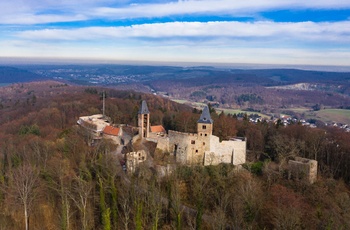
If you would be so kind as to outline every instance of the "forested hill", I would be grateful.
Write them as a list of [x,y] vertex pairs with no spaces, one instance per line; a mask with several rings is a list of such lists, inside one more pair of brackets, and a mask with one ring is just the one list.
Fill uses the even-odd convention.
[[[106,114],[111,117],[114,122],[125,124],[136,125],[137,112],[142,100],[147,100],[148,106],[155,114],[153,122],[161,124],[162,116],[158,115],[166,112],[177,111],[191,111],[192,109],[188,106],[176,103],[158,96],[131,91],[96,88],[89,88],[69,85],[54,81],[41,81],[22,84],[13,84],[10,86],[0,88],[0,124],[7,123],[12,120],[23,121],[24,118],[29,119],[28,115],[32,112],[39,112],[39,117],[31,117],[31,122],[38,124],[44,122],[50,122],[52,126],[56,126],[64,128],[74,124],[79,116],[89,115],[95,113],[102,113],[102,108],[101,93],[106,91]],[[50,119],[47,119],[48,114],[58,116],[59,121]],[[56,115],[57,110],[61,111]]]
[[281,69],[243,69],[221,68],[216,68],[208,66],[190,67],[160,66],[128,65],[94,64],[89,65],[20,65],[12,67],[1,67],[5,75],[7,70],[11,74],[15,73],[22,74],[35,74],[52,79],[61,79],[86,85],[96,84],[103,85],[132,84],[136,82],[141,83],[150,83],[163,80],[170,81],[182,81],[187,82],[187,87],[196,83],[207,84],[212,84],[213,80],[219,82],[225,82],[229,81],[235,83],[244,82],[248,84],[259,85],[268,85],[291,84],[302,82],[322,83],[329,82],[338,82],[343,83],[348,81],[350,77],[350,72],[344,72],[318,71],[280,68]]
[[45,77],[26,70],[18,68],[5,66],[0,66],[0,83],[12,83],[27,82],[37,80],[42,80],[46,79]]
[[[289,107],[302,108],[310,108],[316,104],[331,108],[343,108],[349,106],[350,96],[350,72],[344,72],[317,71],[290,69],[240,69],[207,67],[203,66],[192,67],[151,66],[133,65],[92,64],[88,65],[16,65],[12,67],[2,67],[1,82],[13,82],[26,81],[39,78],[45,78],[80,85],[112,87],[123,90],[127,89],[158,94],[164,94],[174,99],[183,99],[198,102],[209,102],[218,103],[221,107],[251,108],[269,113],[276,109]],[[248,94],[258,97],[262,100],[249,100],[242,102],[239,98]]]
[[345,82],[350,79],[350,73],[344,72],[317,71],[311,70],[287,69],[252,69],[250,70],[231,70],[231,73],[239,74],[240,73],[255,75],[257,77],[265,78],[270,79],[276,82],[282,82],[290,84],[302,82],[311,82],[315,83],[328,82]]
[[[100,113],[102,107],[101,92],[106,91],[106,113],[116,123],[136,125],[137,113],[142,100],[147,100],[152,125],[162,124],[168,129],[189,132],[195,132],[200,112],[153,95],[105,88],[86,88],[51,81],[14,84],[0,89],[0,228],[8,230],[24,229],[25,212],[31,229],[187,229],[350,229],[350,141],[350,134],[336,128],[313,129],[297,124],[284,127],[279,124],[263,122],[254,124],[230,115],[211,113],[214,123],[214,134],[223,139],[235,135],[247,137],[247,162],[241,171],[229,164],[205,167],[197,166],[179,166],[166,176],[160,178],[154,164],[141,164],[134,175],[123,172],[115,153],[116,145],[105,139],[95,146],[88,146],[89,133],[75,125],[78,117]],[[298,179],[289,178],[287,161],[297,156],[318,160],[318,177],[316,183],[310,184],[302,178]],[[154,150],[153,158],[165,159],[172,155]],[[152,145],[145,141],[144,146]]]

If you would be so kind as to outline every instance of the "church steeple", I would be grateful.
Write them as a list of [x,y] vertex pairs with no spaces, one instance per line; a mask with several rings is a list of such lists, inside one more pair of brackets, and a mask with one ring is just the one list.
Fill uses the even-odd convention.
[[150,127],[150,114],[146,101],[143,100],[138,114],[138,118],[139,134],[141,138],[145,138],[149,137]]

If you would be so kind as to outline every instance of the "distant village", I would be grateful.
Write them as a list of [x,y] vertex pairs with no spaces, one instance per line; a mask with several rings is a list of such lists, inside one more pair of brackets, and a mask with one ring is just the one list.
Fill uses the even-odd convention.
[[[257,114],[252,114],[247,116],[250,122],[254,123],[258,123],[264,121],[269,122],[273,122],[274,124],[278,124],[278,123],[284,126],[286,126],[294,124],[301,124],[302,126],[306,126],[312,128],[317,128],[317,124],[308,122],[304,119],[293,118],[292,116],[286,115],[281,115],[278,117],[273,116],[269,119],[264,118],[260,116]],[[350,126],[349,124],[345,124],[333,122],[334,123],[326,123],[323,125],[328,126],[337,127],[344,130],[346,132],[350,132]],[[241,114],[236,118],[240,120],[244,119],[244,114]]]

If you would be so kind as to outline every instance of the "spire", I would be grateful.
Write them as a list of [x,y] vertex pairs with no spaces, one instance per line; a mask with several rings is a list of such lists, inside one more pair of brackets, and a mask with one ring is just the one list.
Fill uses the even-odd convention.
[[199,120],[196,122],[201,123],[212,124],[213,122],[213,120],[211,118],[208,106],[205,106],[203,110]]
[[139,111],[139,114],[149,114],[150,113],[148,109],[147,104],[145,100],[143,100],[142,103],[141,107]]

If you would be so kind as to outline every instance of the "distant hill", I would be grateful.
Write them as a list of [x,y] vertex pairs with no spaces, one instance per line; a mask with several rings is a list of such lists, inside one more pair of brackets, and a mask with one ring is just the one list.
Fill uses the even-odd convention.
[[247,69],[219,68],[207,66],[186,67],[102,64],[79,65],[20,65],[12,67],[0,67],[0,83],[19,82],[47,79],[61,81],[77,85],[102,86],[125,90],[131,90],[155,94],[164,95],[173,99],[182,99],[204,103],[216,103],[223,107],[265,109],[271,109],[291,107],[311,107],[317,104],[333,108],[350,107],[350,72],[339,72],[290,69]]
[[12,67],[4,66],[0,66],[0,83],[8,83],[27,82],[37,80],[42,80],[45,78],[42,76],[23,69]]
[[257,69],[255,70],[231,70],[232,73],[242,73],[255,75],[263,78],[267,78],[272,80],[276,82],[294,83],[303,82],[341,82],[350,80],[350,72],[338,72],[316,71],[305,70],[293,69]]
[[130,84],[139,83],[147,85],[156,81],[165,81],[178,82],[188,86],[218,84],[243,84],[247,86],[255,85],[268,86],[286,85],[290,84],[310,82],[315,83],[323,83],[348,84],[350,80],[350,72],[313,71],[309,70],[289,69],[240,69],[218,68],[208,66],[192,67],[158,66],[124,65],[100,64],[102,65],[37,65],[15,66],[18,68],[6,67],[0,67],[0,75],[1,77],[8,72],[8,74],[13,73],[13,76],[20,75],[30,75],[36,73],[43,77],[44,76],[51,79],[61,79],[72,82],[79,82],[84,85],[107,85]]

